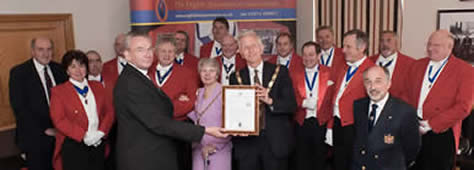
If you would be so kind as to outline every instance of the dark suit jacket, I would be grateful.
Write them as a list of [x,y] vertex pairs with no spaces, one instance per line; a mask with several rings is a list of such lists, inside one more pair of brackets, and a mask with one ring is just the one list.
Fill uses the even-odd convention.
[[152,83],[146,76],[130,65],[127,65],[119,77],[114,90],[114,103],[118,128],[116,149],[118,170],[131,170],[135,169],[146,170],[155,170],[159,169],[174,170],[178,170],[177,153],[177,146],[176,139],[192,142],[193,141],[200,141],[204,133],[204,127],[199,127],[194,125],[173,120],[173,105],[169,97]]
[[[353,154],[353,169],[362,169],[363,166],[370,170],[405,170],[409,164],[416,159],[417,154],[421,145],[420,135],[418,129],[418,123],[415,109],[401,100],[390,96],[385,105],[376,122],[375,126],[369,134],[368,129],[368,114],[370,101],[368,97],[354,101],[354,116],[355,138]],[[391,142],[391,137],[393,137],[393,145]]]
[[[273,100],[273,111],[271,111],[269,106],[267,105],[265,109],[265,134],[258,137],[264,137],[270,146],[272,151],[276,157],[286,157],[293,148],[294,146],[294,135],[292,121],[293,115],[297,107],[291,79],[290,79],[288,71],[285,67],[281,67],[275,83],[269,93],[269,95]],[[253,139],[258,138],[253,136],[251,137],[233,138],[233,143],[235,150],[235,156],[242,157],[247,154],[255,152],[252,147],[256,145]],[[263,86],[267,87],[276,68],[275,64],[264,62],[263,69]],[[249,72],[248,67],[245,67],[239,71],[242,79],[242,83],[246,85],[250,84]],[[232,73],[229,84],[234,85],[238,84],[235,73]]]
[[[47,145],[52,142],[54,142],[54,137],[47,136],[44,132],[47,128],[53,128],[53,125],[49,115],[49,107],[43,85],[34,65],[32,58],[23,63],[12,68],[10,72],[9,88],[10,102],[14,113],[16,117],[16,140],[17,144],[22,151],[27,151],[36,147]],[[60,84],[67,80],[67,76],[59,64],[50,61],[49,66],[53,74],[56,85]]]

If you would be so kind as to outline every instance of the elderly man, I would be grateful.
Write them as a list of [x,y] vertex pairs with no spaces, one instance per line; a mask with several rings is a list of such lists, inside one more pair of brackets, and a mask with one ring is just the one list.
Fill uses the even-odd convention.
[[115,39],[114,45],[115,55],[116,53],[116,58],[104,63],[102,73],[106,88],[111,92],[113,88],[118,77],[127,63],[127,61],[124,57],[123,53],[124,49],[124,43],[126,34],[122,33],[119,33]]
[[93,50],[91,50],[87,52],[86,53],[88,60],[88,69],[89,67],[88,74],[88,80],[97,81],[101,82],[103,85],[103,79],[101,75],[102,69],[102,60],[100,55],[97,51]]
[[[352,30],[344,34],[343,52],[347,65],[335,75],[335,83],[329,88],[327,96],[323,104],[323,109],[318,119],[323,122],[328,122],[328,127],[332,129],[327,129],[327,143],[334,146],[334,164],[335,170],[345,170],[350,169],[354,131],[353,106],[354,101],[367,96],[362,81],[362,72],[369,67],[374,65],[372,61],[368,60],[365,54],[368,46],[368,39],[366,34],[359,30]],[[333,130],[335,134],[331,134]]]
[[219,63],[220,63],[222,72],[219,78],[222,85],[229,85],[229,83],[230,75],[236,71],[237,71],[245,67],[246,63],[245,61],[238,52],[238,46],[237,41],[232,35],[228,34],[229,35],[224,36],[222,42],[222,48],[223,54],[216,58]]
[[221,44],[222,42],[222,38],[228,34],[229,34],[229,23],[227,19],[223,17],[218,17],[213,20],[212,25],[212,32],[214,40],[211,41],[205,44],[200,47],[200,58],[213,58],[221,55],[222,53],[222,48]]
[[316,29],[316,37],[317,43],[321,46],[322,50],[321,60],[321,64],[332,68],[332,71],[341,70],[345,67],[345,63],[344,56],[342,50],[342,48],[337,48],[335,45],[335,41],[333,28],[329,26],[322,26]]
[[163,169],[170,170],[178,170],[178,165],[176,140],[181,140],[191,142],[199,142],[205,133],[218,137],[227,137],[223,132],[223,128],[213,127],[201,127],[179,121],[173,120],[173,104],[169,97],[159,88],[154,85],[147,73],[153,61],[153,49],[151,43],[151,39],[145,34],[130,32],[126,37],[124,55],[128,62],[118,79],[114,92],[114,101],[116,113],[118,129],[117,144],[117,166],[118,170],[128,170],[132,169],[149,170]]
[[262,56],[264,47],[260,39],[255,32],[245,32],[239,38],[239,44],[241,55],[246,61],[247,66],[231,75],[230,85],[253,85],[257,86],[257,95],[261,104],[259,121],[260,123],[260,136],[240,137],[233,138],[235,160],[237,161],[237,167],[242,170],[284,170],[288,169],[288,157],[294,146],[294,134],[292,122],[291,120],[296,109],[296,102],[291,81],[288,71],[285,67],[278,66],[263,61]]
[[49,115],[49,110],[50,90],[52,87],[62,83],[67,80],[67,76],[61,66],[52,60],[54,48],[53,40],[42,37],[40,38],[34,38],[31,42],[31,51],[32,59],[29,60],[12,68],[10,72],[9,88],[10,102],[11,106],[16,117],[16,142],[21,151],[26,154],[27,166],[28,170],[52,170],[52,160],[54,148],[56,131],[53,126],[52,122]]
[[363,81],[368,97],[354,101],[354,122],[355,132],[353,154],[353,170],[377,169],[398,170],[406,170],[408,166],[412,164],[416,158],[421,142],[420,135],[418,131],[418,122],[415,109],[403,101],[391,95],[388,91],[391,85],[390,73],[387,69],[380,66],[372,66],[363,72]]
[[272,56],[268,61],[270,63],[284,66],[288,69],[290,73],[293,73],[299,71],[304,70],[304,67],[300,56],[298,56],[294,50],[294,40],[292,36],[292,35],[287,32],[282,32],[277,36],[276,41],[277,55]]
[[384,67],[388,70],[390,74],[391,80],[390,94],[397,97],[401,97],[403,92],[405,92],[404,88],[405,84],[404,79],[408,73],[410,66],[415,60],[410,57],[403,54],[399,51],[398,44],[398,38],[395,32],[391,31],[383,31],[380,38],[379,49],[379,54],[369,57],[374,63],[380,66]]
[[406,101],[417,109],[417,115],[420,121],[419,131],[422,133],[422,147],[414,168],[424,170],[448,170],[453,169],[455,152],[457,148],[460,134],[461,122],[469,113],[472,107],[473,99],[472,95],[473,75],[472,66],[452,55],[452,50],[454,43],[454,37],[446,30],[438,30],[430,35],[426,48],[428,57],[415,61],[412,66],[405,82],[407,83],[406,92]]
[[324,142],[326,131],[325,122],[317,121],[321,110],[322,103],[328,88],[328,82],[330,75],[330,71],[328,67],[320,64],[321,48],[319,45],[314,42],[310,41],[304,44],[302,48],[302,58],[304,67],[304,71],[298,72],[292,75],[293,85],[298,106],[298,110],[295,114],[294,118],[298,124],[296,127],[296,146],[295,161],[294,165],[296,170],[301,170],[324,169],[325,165],[326,152],[327,148]]

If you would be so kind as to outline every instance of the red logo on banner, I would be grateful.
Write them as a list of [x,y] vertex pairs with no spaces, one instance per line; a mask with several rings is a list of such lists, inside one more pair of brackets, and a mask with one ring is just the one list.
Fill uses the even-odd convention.
[[168,8],[166,3],[165,0],[159,0],[155,1],[157,2],[155,6],[155,11],[157,18],[160,22],[163,22],[167,20],[168,14]]

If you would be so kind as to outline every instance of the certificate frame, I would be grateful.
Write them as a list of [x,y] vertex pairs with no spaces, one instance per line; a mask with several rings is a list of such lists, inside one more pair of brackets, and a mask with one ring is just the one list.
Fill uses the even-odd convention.
[[[256,94],[257,87],[256,86],[248,85],[231,85],[227,86],[223,86],[222,95],[222,124],[223,128],[227,129],[226,133],[242,134],[246,134],[254,136],[258,136],[259,134],[259,128],[260,124],[259,119],[260,114],[259,107],[259,100]],[[233,91],[237,90],[254,90],[255,94],[253,99],[254,101],[253,116],[248,116],[243,119],[248,119],[249,122],[253,121],[249,119],[253,119],[254,124],[252,130],[236,130],[232,128],[228,129],[230,125],[226,124],[227,120],[235,116],[235,114],[239,114],[239,111],[233,111],[227,112],[226,110],[227,106],[232,103],[227,103],[227,101],[232,102],[228,100],[226,100],[226,97],[230,97],[230,93],[227,92]],[[232,116],[228,115],[232,113]],[[240,103],[238,104],[242,104],[244,102]],[[252,98],[249,99],[252,100]]]

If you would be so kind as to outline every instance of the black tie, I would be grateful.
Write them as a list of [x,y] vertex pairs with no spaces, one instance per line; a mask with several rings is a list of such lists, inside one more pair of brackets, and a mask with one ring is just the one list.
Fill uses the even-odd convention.
[[50,90],[53,86],[51,78],[48,73],[47,70],[47,66],[45,66],[44,69],[44,74],[46,86],[48,94],[48,97],[50,97]]
[[[265,127],[265,107],[263,103],[260,103],[259,106],[259,114],[260,114],[259,116],[260,130],[263,130]],[[253,76],[254,84],[257,85],[262,85],[259,79],[258,74],[259,71],[256,68],[254,71],[254,78]]]
[[372,109],[369,116],[369,123],[368,128],[369,126],[369,131],[370,133],[372,129],[373,129],[376,116],[376,110],[378,106],[377,104],[373,104],[371,105]]

